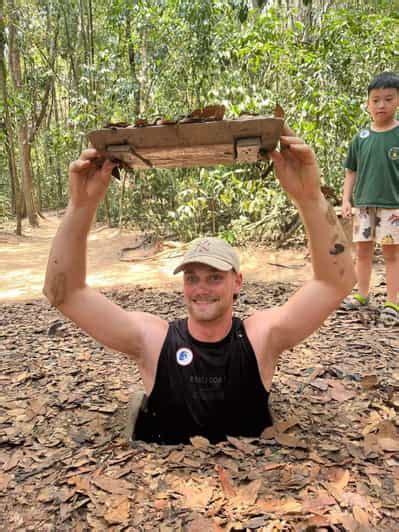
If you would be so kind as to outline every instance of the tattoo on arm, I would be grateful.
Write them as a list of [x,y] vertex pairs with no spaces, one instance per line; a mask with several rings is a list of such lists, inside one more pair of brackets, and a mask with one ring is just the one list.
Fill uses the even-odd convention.
[[330,255],[338,255],[344,252],[345,251],[345,247],[343,244],[339,243],[335,243],[334,246],[334,248],[329,250]]
[[[331,248],[329,252],[329,254],[335,256],[340,254],[344,252],[345,251],[345,247],[343,243],[339,242],[340,238],[338,237],[340,237],[339,233],[335,233],[331,241]],[[336,261],[333,263],[336,264]]]

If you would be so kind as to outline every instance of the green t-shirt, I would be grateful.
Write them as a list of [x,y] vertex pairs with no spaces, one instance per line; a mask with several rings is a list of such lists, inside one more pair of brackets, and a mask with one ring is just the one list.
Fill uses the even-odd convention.
[[392,129],[382,132],[376,132],[370,129],[363,129],[353,138],[349,148],[349,152],[345,162],[345,168],[356,172],[356,178],[354,190],[354,207],[370,206],[386,208],[399,208],[399,125]]

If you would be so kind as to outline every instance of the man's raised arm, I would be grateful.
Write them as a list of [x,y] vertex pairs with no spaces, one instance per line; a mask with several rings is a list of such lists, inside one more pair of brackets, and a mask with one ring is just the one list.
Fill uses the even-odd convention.
[[45,283],[43,291],[51,304],[85,331],[103,344],[137,358],[143,351],[143,346],[148,344],[144,331],[150,331],[154,335],[154,329],[162,331],[165,327],[159,318],[140,312],[127,312],[95,290],[88,287],[86,281],[87,237],[98,205],[104,197],[111,178],[111,174],[114,164],[102,158],[100,153],[93,149],[87,149],[81,154],[79,159],[71,163],[69,170],[70,198],[66,213],[54,238],[48,261]]
[[286,127],[285,134],[281,139],[281,152],[272,152],[270,156],[274,163],[277,176],[283,188],[298,208],[308,236],[313,268],[313,278],[302,286],[282,307],[254,315],[253,329],[262,330],[262,317],[265,323],[263,327],[267,335],[267,340],[261,341],[258,351],[275,358],[284,350],[294,346],[315,331],[351,290],[356,281],[350,246],[333,208],[324,197],[320,188],[320,173],[313,150]]

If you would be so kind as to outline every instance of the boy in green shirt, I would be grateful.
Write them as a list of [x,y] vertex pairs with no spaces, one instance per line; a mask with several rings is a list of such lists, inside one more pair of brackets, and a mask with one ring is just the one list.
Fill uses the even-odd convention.
[[386,272],[387,299],[381,312],[381,319],[388,324],[399,324],[399,121],[395,118],[399,103],[399,77],[396,73],[384,72],[373,79],[368,88],[367,108],[372,118],[371,126],[357,133],[350,144],[349,151],[345,164],[346,168],[342,204],[342,215],[346,218],[352,217],[352,195],[354,210],[353,239],[356,246],[356,268],[358,292],[345,299],[343,305],[347,309],[355,309],[364,307],[368,305],[374,241],[382,246]]

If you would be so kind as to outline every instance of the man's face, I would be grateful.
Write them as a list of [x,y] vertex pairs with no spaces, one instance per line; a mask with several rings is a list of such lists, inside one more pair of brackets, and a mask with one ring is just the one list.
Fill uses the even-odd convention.
[[227,313],[231,314],[234,294],[238,294],[242,283],[242,275],[231,270],[226,272],[215,269],[209,266],[198,263],[194,263],[185,266],[184,271],[184,299],[187,306],[189,315],[197,321],[211,321],[219,319]]
[[367,108],[374,122],[378,125],[389,125],[395,118],[396,111],[399,104],[399,91],[394,88],[383,88],[379,89],[372,89],[369,94]]

